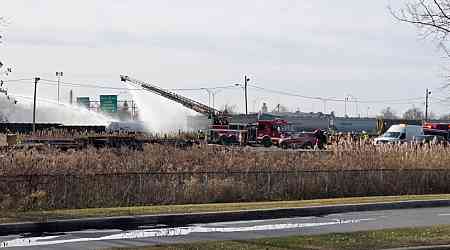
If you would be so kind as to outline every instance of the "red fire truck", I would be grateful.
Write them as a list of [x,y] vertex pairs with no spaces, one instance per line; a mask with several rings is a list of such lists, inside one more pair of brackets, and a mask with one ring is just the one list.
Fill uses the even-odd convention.
[[231,124],[215,125],[210,125],[208,130],[208,134],[207,138],[209,143],[225,145],[236,144],[244,145],[247,141],[248,129],[248,124],[237,124],[229,123]]
[[425,123],[423,126],[425,136],[426,135],[431,135],[440,136],[444,137],[446,141],[450,140],[450,123]]
[[212,143],[216,143],[224,145],[234,144],[247,145],[262,145],[266,147],[269,147],[273,145],[287,149],[288,148],[313,148],[317,143],[321,149],[326,142],[322,133],[317,132],[311,133],[295,133],[291,131],[291,126],[287,121],[279,119],[273,120],[260,120],[253,124],[239,124],[217,125],[211,125],[209,131],[209,141]]
[[274,145],[280,145],[280,140],[286,137],[286,128],[288,125],[287,121],[276,119],[278,120],[262,120],[252,124],[234,124],[232,123],[224,125],[211,125],[209,128],[209,142],[225,145],[232,144],[239,144],[243,145],[252,144],[261,144],[267,147]]
[[274,145],[285,147],[297,146],[302,147],[313,145],[318,142],[324,144],[323,135],[317,133],[305,136],[298,136],[290,132],[289,125],[287,121],[279,119],[271,120],[260,120],[253,124],[232,124],[228,123],[229,117],[227,113],[214,108],[191,99],[172,92],[155,85],[129,77],[122,74],[120,77],[121,81],[131,83],[148,91],[178,103],[192,110],[209,117],[213,121],[209,129],[208,140],[213,143],[228,144],[239,144],[243,145],[254,144],[261,144],[267,147]]

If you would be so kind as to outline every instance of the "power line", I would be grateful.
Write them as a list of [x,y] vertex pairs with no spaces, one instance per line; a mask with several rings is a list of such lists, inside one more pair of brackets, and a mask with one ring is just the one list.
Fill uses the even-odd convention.
[[[249,84],[248,86],[261,90],[288,96],[296,97],[313,100],[320,101],[342,102],[365,103],[371,104],[378,103],[390,104],[394,105],[413,104],[418,103],[417,101],[421,100],[424,98],[422,97],[413,98],[397,99],[375,100],[350,100],[333,98],[319,97],[309,96],[297,94],[297,93],[271,89],[263,87],[252,85]],[[417,102],[412,102],[415,101]]]
[[[118,90],[135,90],[139,91],[143,89],[131,89],[120,87],[112,87],[100,85],[87,84],[73,83],[65,82],[61,81],[60,84],[62,85],[75,87],[90,88],[99,89]],[[57,81],[45,79],[40,79],[46,83],[42,83],[40,84],[52,85],[56,86],[57,85]]]
[[28,81],[32,81],[35,79],[33,78],[28,78],[24,79],[19,79],[5,80],[1,80],[3,83],[14,82]]
[[[86,84],[67,82],[61,81],[60,83],[63,85],[71,86],[76,87],[84,87],[89,88],[117,90],[136,90],[140,91],[145,89],[140,88],[136,89],[132,89],[120,87],[112,87],[94,84]],[[228,85],[226,86],[205,87],[199,88],[176,88],[168,89],[166,90],[173,91],[201,91],[205,89],[226,89],[235,88],[238,86],[234,85]],[[57,81],[53,80],[46,79],[42,79],[42,81],[50,82],[53,83],[57,83]]]
[[[252,84],[248,84],[249,87],[260,90],[287,96],[295,97],[312,100],[319,101],[341,102],[374,104],[379,103],[393,105],[402,105],[413,104],[422,103],[423,97],[396,99],[374,100],[352,100],[344,98],[343,99],[335,98],[331,98],[316,96],[311,96],[303,95],[290,91],[277,90],[258,86]],[[121,87],[113,87],[95,84],[87,84],[61,81],[60,84],[68,86],[86,88],[114,90],[141,91],[145,90],[140,88],[132,89]],[[228,85],[211,87],[191,88],[180,88],[166,89],[172,91],[202,91],[206,89],[214,90],[215,89],[236,89],[240,87],[237,83],[232,85]],[[51,85],[56,86],[59,81],[47,79],[41,79],[41,84]],[[35,78],[25,78],[21,79],[3,80],[4,83],[11,82],[16,82],[31,81]]]
[[449,106],[450,104],[450,98],[442,99],[444,98],[433,97],[432,101],[433,100],[435,100],[440,104]]
[[[145,90],[141,88],[129,89],[131,88],[119,87],[113,87],[95,84],[89,84],[79,83],[60,81],[61,86],[62,85],[75,87],[88,88],[100,89],[115,90],[121,90],[138,91],[142,91]],[[211,87],[191,88],[176,88],[168,89],[166,90],[173,91],[202,91],[205,89],[215,90],[216,89],[231,89],[238,88],[238,86],[234,84],[234,85],[215,86]],[[59,81],[47,79],[41,79],[42,82],[39,84],[51,85],[56,86],[58,82]],[[35,79],[33,78],[28,78],[26,79],[3,80],[1,80],[5,83],[10,82],[17,82],[32,81]]]

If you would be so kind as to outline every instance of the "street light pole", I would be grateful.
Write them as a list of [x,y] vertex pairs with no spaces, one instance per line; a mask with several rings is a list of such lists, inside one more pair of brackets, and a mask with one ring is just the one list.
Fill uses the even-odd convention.
[[219,90],[215,91],[211,91],[212,99],[212,108],[215,108],[215,95],[222,91],[223,90]]
[[34,80],[35,84],[34,89],[33,108],[33,122],[32,126],[33,134],[34,135],[36,131],[36,124],[35,126],[36,120],[36,104],[37,88],[37,84],[40,79],[41,78],[37,77]]
[[428,116],[429,100],[429,95],[431,94],[431,90],[430,92],[428,88],[426,90],[426,101],[425,106],[426,104],[425,111],[425,121],[428,121]]
[[206,88],[200,88],[202,89],[206,91],[207,91],[208,95],[208,106],[211,107],[211,93],[212,91],[210,89]]
[[58,83],[57,98],[57,103],[60,104],[60,79],[63,75],[63,72],[56,72],[56,76],[58,77]]
[[244,83],[245,99],[245,107],[246,115],[248,115],[248,109],[247,94],[247,87],[248,83],[250,80],[245,74],[244,79]]
[[[355,108],[356,110],[355,117],[360,117],[359,111],[358,100],[356,97],[350,94],[349,93],[345,99],[345,112],[347,116],[347,102],[354,102],[355,104]],[[351,109],[350,110],[351,112]]]
[[359,110],[358,99],[355,97],[353,97],[355,101],[356,109],[356,115],[359,119],[361,116],[359,113]]

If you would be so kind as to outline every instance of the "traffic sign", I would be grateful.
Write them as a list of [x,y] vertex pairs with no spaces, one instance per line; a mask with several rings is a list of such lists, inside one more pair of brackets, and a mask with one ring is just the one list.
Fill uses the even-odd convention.
[[83,108],[89,109],[90,107],[90,98],[88,97],[77,97],[77,104],[81,107],[85,107]]
[[100,95],[100,110],[106,113],[116,113],[117,111],[117,95]]

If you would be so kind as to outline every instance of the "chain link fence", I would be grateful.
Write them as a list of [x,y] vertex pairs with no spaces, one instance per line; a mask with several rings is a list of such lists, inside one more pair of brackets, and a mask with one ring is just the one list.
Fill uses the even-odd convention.
[[429,194],[450,193],[450,170],[428,169],[398,170],[383,170],[301,171],[213,172],[157,172],[85,175],[36,175],[14,176],[0,176],[0,209],[18,209],[22,210],[39,209],[105,207],[169,204],[178,204],[224,202],[294,200],[346,197],[386,195]]

